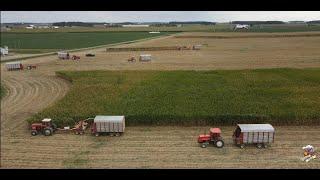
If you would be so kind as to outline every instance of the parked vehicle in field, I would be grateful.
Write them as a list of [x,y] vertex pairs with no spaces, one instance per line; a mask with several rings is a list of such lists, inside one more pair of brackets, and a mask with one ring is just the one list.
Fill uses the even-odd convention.
[[70,56],[68,52],[61,51],[63,52],[58,52],[58,58],[61,59],[66,60],[70,59]]
[[136,60],[134,56],[133,56],[129,58],[128,61],[129,62],[136,62]]
[[269,145],[274,142],[275,129],[274,129],[272,125],[268,124],[238,124],[235,130],[234,129],[233,137],[234,143],[242,148],[249,144],[253,144],[257,146],[257,148],[262,148],[262,147],[266,148]]
[[198,143],[200,143],[202,148],[206,148],[210,143],[214,145],[219,148],[222,148],[224,146],[224,142],[222,137],[221,136],[221,132],[220,128],[210,128],[210,130],[209,134],[203,134],[198,136]]
[[113,136],[118,136],[122,135],[123,132],[124,134],[125,126],[125,117],[123,116],[105,116],[99,115],[94,118],[93,123],[91,129],[91,133],[96,136],[98,136],[103,133]]
[[73,55],[72,58],[72,60],[80,60],[80,56]]
[[35,65],[27,65],[27,69],[29,70],[36,69],[38,67]]
[[57,127],[54,123],[53,124],[51,119],[47,119],[47,118],[42,120],[42,123],[33,123],[31,126],[31,135],[34,136],[35,136],[40,133],[46,135],[44,136],[49,136],[53,134],[53,133],[57,128]]
[[5,64],[7,70],[10,71],[19,70],[23,70],[24,67],[20,61],[15,61],[17,62],[9,62]]
[[87,56],[85,57],[94,57],[95,55],[96,54],[89,53],[85,55]]

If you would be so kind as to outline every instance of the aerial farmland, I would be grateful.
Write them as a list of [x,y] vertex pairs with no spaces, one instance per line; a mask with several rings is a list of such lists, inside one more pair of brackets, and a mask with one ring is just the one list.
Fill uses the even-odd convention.
[[[2,58],[1,62],[1,168],[240,168],[320,168],[320,158],[315,159],[307,163],[300,160],[303,155],[302,147],[311,143],[314,147],[320,147],[320,45],[320,32],[312,26],[312,30],[287,30],[283,29],[272,32],[269,27],[264,33],[261,29],[247,32],[229,32],[231,28],[220,31],[204,26],[193,27],[181,29],[170,27],[168,31],[157,33],[147,33],[158,29],[144,27],[144,31],[132,31],[114,28],[112,32],[93,29],[76,31],[68,29],[49,32],[39,31],[30,32],[16,30],[12,32],[1,33],[1,46],[6,45],[13,49],[13,55]],[[89,128],[82,136],[71,133],[55,133],[51,136],[38,135],[33,137],[30,133],[30,125],[48,117],[59,127],[72,126],[81,120],[94,117],[98,115],[125,115],[125,132],[120,136],[92,136]],[[264,123],[272,124],[275,129],[274,143],[270,147],[259,149],[254,146],[248,146],[243,149],[233,144],[232,134],[237,124]],[[198,135],[207,131],[212,127],[219,127],[224,141],[224,148],[211,147],[201,148],[197,141]],[[19,60],[24,65],[37,68],[12,71],[8,71],[5,63]],[[81,58],[78,60],[60,60],[55,52],[64,50]],[[148,54],[152,59],[147,62],[138,61],[141,54]],[[106,49],[113,48],[112,52]]]

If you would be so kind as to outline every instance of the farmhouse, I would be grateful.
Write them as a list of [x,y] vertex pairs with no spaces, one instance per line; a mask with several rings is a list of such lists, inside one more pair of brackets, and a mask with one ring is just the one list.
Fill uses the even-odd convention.
[[235,25],[234,30],[241,29],[249,29],[249,25],[245,24],[236,24],[236,27]]
[[9,55],[8,54],[8,47],[6,46],[2,47],[4,48],[0,47],[0,52],[1,56]]

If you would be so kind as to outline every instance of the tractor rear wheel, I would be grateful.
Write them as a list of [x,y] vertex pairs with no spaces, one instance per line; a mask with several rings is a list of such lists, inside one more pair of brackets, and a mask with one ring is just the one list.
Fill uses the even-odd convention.
[[31,131],[31,135],[34,136],[36,136],[38,134],[37,131]]
[[47,136],[53,135],[52,134],[52,133],[51,129],[45,129],[44,131],[44,135]]
[[268,148],[268,145],[266,144],[263,145],[264,148]]
[[223,140],[220,140],[216,141],[215,145],[216,143],[216,147],[221,148],[224,146],[224,141]]

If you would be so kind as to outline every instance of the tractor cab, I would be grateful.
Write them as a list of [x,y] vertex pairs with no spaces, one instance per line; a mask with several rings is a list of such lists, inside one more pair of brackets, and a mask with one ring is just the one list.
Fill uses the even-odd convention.
[[53,120],[46,118],[42,120],[42,125],[45,126],[52,126],[52,121]]
[[210,136],[215,139],[217,138],[221,138],[221,132],[220,128],[210,128]]

